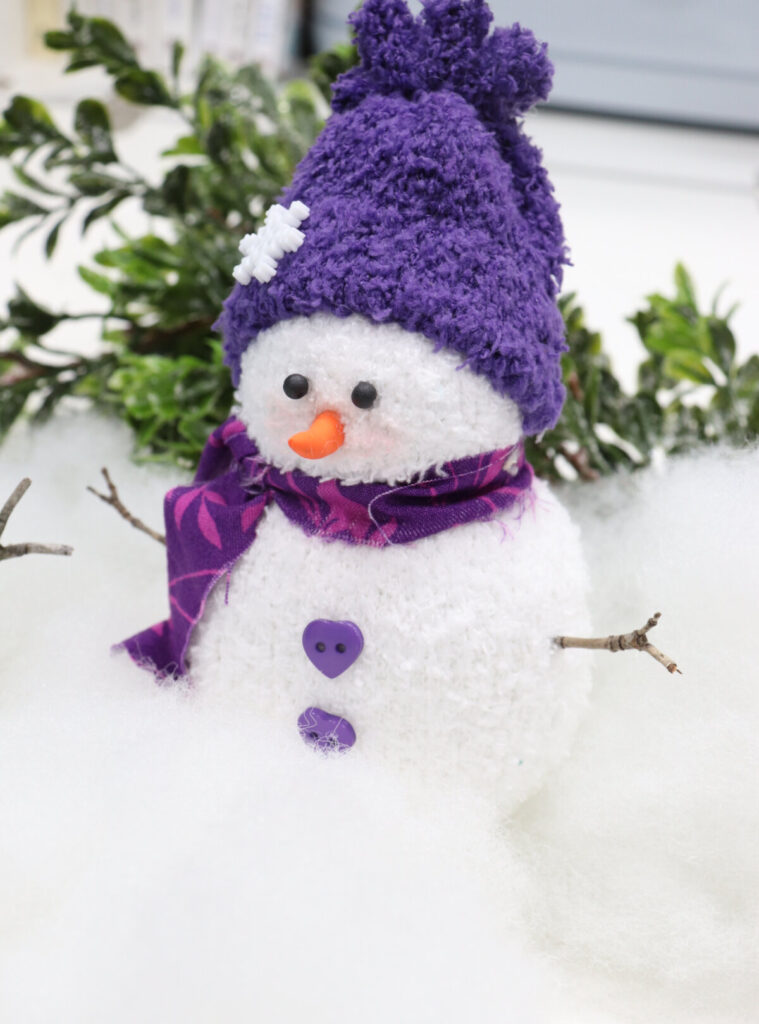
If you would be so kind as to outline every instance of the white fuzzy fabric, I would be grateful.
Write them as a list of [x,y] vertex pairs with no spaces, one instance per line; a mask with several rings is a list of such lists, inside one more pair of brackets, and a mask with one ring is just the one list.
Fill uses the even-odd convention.
[[[581,635],[589,628],[584,603],[586,578],[576,529],[553,497],[540,484],[534,506],[495,522],[472,524],[434,535],[417,544],[377,549],[316,541],[291,524],[276,507],[269,507],[254,544],[235,566],[228,589],[225,578],[214,590],[189,651],[190,674],[197,689],[256,710],[260,717],[290,730],[294,743],[302,743],[296,727],[299,715],[312,705],[347,719],[358,733],[355,747],[347,754],[401,773],[413,772],[442,789],[464,786],[504,814],[519,804],[565,753],[586,704],[591,666],[585,654],[556,649],[550,638],[563,631]],[[365,647],[355,664],[335,680],[326,678],[306,658],[300,637],[310,620],[325,619],[354,621],[364,633]]]
[[148,675],[107,654],[108,644],[166,614],[164,552],[83,491],[107,463],[133,511],[158,526],[162,494],[177,476],[127,462],[128,437],[99,420],[85,417],[17,438],[1,450],[0,493],[5,496],[25,473],[34,479],[3,540],[71,541],[77,549],[72,560],[33,557],[0,564],[0,1019],[14,1022],[311,1020],[530,1021],[532,1000],[519,983],[525,969],[506,939],[529,939],[552,957],[547,970],[564,988],[551,1004],[550,1024],[747,1024],[755,1019],[759,818],[756,802],[759,640],[754,622],[759,561],[754,522],[759,496],[759,455],[716,454],[669,464],[661,477],[649,472],[568,491],[591,564],[593,612],[598,632],[629,628],[661,608],[658,643],[678,659],[686,675],[672,678],[644,655],[588,654],[596,679],[592,704],[570,755],[492,845],[484,823],[459,802],[435,809],[436,789],[409,795],[414,773],[399,778],[359,757],[320,760],[276,724],[262,723],[239,702],[155,687]]
[[[432,343],[421,334],[411,334],[395,324],[377,325],[359,316],[340,318],[323,313],[284,321],[261,333],[242,356],[239,414],[267,460],[286,470],[297,468],[314,475],[333,476],[347,482],[406,481],[416,472],[445,461],[512,445],[521,435],[521,416],[513,402],[496,394],[487,380],[460,367],[463,357],[446,350],[435,352]],[[297,456],[287,444],[289,437],[308,428],[318,414],[329,409],[338,413],[345,427],[345,444],[325,460],[313,461]],[[358,409],[351,401],[352,390],[361,380],[374,384],[379,396],[372,409]],[[283,379],[296,372],[310,380],[308,395],[294,401],[283,393]]]
[[[470,524],[428,537],[417,543],[381,549],[313,541],[270,506],[254,543],[212,595],[188,653],[193,683],[202,691],[231,694],[265,718],[295,729],[299,715],[312,705],[347,719],[358,733],[354,754],[402,773],[413,771],[443,788],[468,787],[504,814],[520,803],[565,753],[586,703],[591,678],[588,657],[556,649],[551,638],[562,632],[582,635],[589,627],[585,603],[586,575],[577,532],[551,492],[539,483],[533,500],[492,522]],[[515,405],[467,370],[455,371],[461,357],[435,351],[428,340],[393,325],[375,325],[357,316],[343,319],[322,315],[283,322],[261,335],[244,355],[240,387],[241,415],[268,460],[324,477],[399,480],[448,460],[516,443],[521,427]],[[351,620],[361,629],[366,645],[357,662],[336,680],[328,680],[307,660],[300,641],[305,627],[314,619]],[[289,450],[286,440],[327,408],[338,412],[344,423],[345,443],[337,452],[317,461],[301,459]],[[374,383],[380,397],[368,411],[354,407],[349,395],[360,379]],[[281,381],[295,371],[310,379],[308,395],[295,401],[284,394]]]

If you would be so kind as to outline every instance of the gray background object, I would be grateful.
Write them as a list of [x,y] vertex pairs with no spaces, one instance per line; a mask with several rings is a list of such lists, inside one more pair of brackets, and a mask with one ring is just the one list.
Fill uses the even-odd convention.
[[[497,25],[508,25],[518,20],[547,42],[557,71],[551,104],[577,110],[759,131],[759,2],[755,0],[598,0],[490,0]],[[352,0],[320,0],[314,6],[314,44],[320,49],[346,39],[345,18],[356,5]]]

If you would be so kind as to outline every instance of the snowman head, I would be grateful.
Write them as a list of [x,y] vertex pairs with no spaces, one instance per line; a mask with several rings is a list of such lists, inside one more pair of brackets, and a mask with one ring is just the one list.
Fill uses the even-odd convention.
[[416,20],[402,0],[368,0],[352,17],[361,63],[339,79],[334,88],[333,112],[318,140],[297,168],[292,183],[257,234],[243,239],[235,286],[219,322],[246,426],[266,457],[278,465],[341,478],[400,479],[441,461],[503,446],[555,424],[563,401],[560,366],[564,330],[555,300],[566,255],[557,206],[537,150],[522,131],[520,116],[549,91],[552,71],[543,46],[518,25],[489,33],[491,14],[483,0],[426,0]]
[[435,352],[428,339],[392,323],[378,325],[356,314],[342,319],[325,313],[285,321],[263,331],[242,357],[239,392],[240,416],[265,459],[284,469],[298,468],[312,474],[352,482],[381,480],[393,483],[409,479],[413,474],[445,461],[516,444],[522,435],[521,415],[515,403],[497,394],[485,379],[461,367],[461,357],[450,351]]

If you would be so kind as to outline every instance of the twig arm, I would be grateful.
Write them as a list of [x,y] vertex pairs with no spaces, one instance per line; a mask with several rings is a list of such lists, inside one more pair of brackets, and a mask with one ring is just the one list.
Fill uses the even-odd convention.
[[613,652],[628,650],[637,650],[648,654],[661,664],[671,673],[682,674],[675,661],[648,641],[648,632],[658,624],[662,613],[658,612],[649,618],[644,626],[628,633],[619,634],[596,638],[582,638],[566,636],[556,636],[553,641],[561,648],[574,648],[600,650],[606,650]]
[[[61,555],[69,555],[73,554],[73,548],[67,545],[54,544],[50,545],[28,542],[4,546],[0,543],[0,561],[35,553]],[[23,478],[0,510],[0,537],[1,537],[14,510],[31,485],[30,478]]]
[[54,544],[44,544],[29,542],[25,543],[4,546],[0,546],[0,561],[29,554],[47,554],[68,556],[73,553],[73,547],[68,545]]
[[111,506],[128,522],[134,527],[165,546],[166,542],[165,536],[155,531],[128,510],[121,500],[117,489],[110,476],[108,469],[104,467],[101,471],[109,490],[108,496],[88,485],[87,490],[105,503]]
[[21,499],[31,485],[31,478],[25,478],[21,480],[5,503],[0,511],[0,536],[1,538],[10,516]]

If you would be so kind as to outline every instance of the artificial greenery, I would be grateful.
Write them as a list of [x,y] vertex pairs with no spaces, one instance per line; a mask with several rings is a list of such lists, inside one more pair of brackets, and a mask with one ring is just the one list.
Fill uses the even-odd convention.
[[[227,293],[241,235],[255,230],[321,128],[331,81],[356,60],[354,47],[345,44],[314,59],[306,77],[276,88],[254,64],[231,70],[209,56],[201,63],[190,89],[183,88],[182,46],[174,46],[170,76],[143,67],[118,27],[108,21],[71,12],[66,30],[47,33],[47,46],[69,53],[68,72],[98,65],[110,76],[116,93],[133,104],[174,110],[177,130],[162,152],[167,168],[158,184],[147,180],[119,153],[112,137],[108,109],[96,99],[83,99],[76,107],[71,131],[63,131],[40,102],[25,96],[14,96],[0,124],[0,157],[7,158],[22,189],[0,197],[0,229],[23,222],[42,235],[48,258],[54,253],[62,224],[73,216],[85,232],[100,219],[109,218],[116,244],[94,255],[95,266],[79,266],[80,277],[108,304],[104,312],[70,314],[49,309],[18,287],[0,324],[0,438],[23,412],[38,421],[50,415],[60,400],[76,398],[112,411],[134,428],[137,456],[192,466],[209,431],[227,416],[234,395],[213,324]],[[558,479],[570,464],[586,480],[623,466],[645,466],[656,449],[670,453],[721,440],[743,445],[759,432],[759,356],[739,366],[728,314],[700,312],[686,271],[676,268],[674,296],[649,295],[646,307],[632,318],[644,346],[637,392],[628,395],[615,377],[599,335],[585,328],[583,313],[571,294],[561,300],[569,348],[563,366],[568,398],[558,427],[529,444],[529,456],[539,474]],[[102,343],[96,355],[86,356],[55,346],[57,326],[73,319],[92,319],[100,323]],[[151,233],[134,235],[114,219],[122,204],[138,205],[151,219]]]
[[[36,99],[14,96],[0,124],[0,156],[7,157],[24,190],[0,197],[0,228],[26,220],[30,230],[43,232],[46,254],[53,255],[62,223],[78,217],[83,234],[100,218],[112,217],[124,202],[136,203],[152,218],[152,232],[136,236],[113,224],[118,245],[96,253],[93,266],[78,267],[84,281],[107,300],[107,311],[72,315],[47,309],[19,287],[0,326],[7,340],[0,350],[0,437],[26,407],[37,421],[49,415],[64,396],[82,396],[124,418],[135,431],[138,455],[192,465],[207,434],[227,416],[233,398],[228,370],[222,365],[220,341],[211,329],[228,292],[240,237],[256,229],[318,133],[327,107],[323,96],[329,81],[355,61],[352,47],[344,46],[315,59],[310,76],[276,89],[253,64],[232,71],[210,57],[203,61],[190,91],[180,87],[182,46],[174,46],[170,79],[142,66],[120,30],[111,22],[70,12],[67,30],[47,33],[47,46],[69,53],[68,72],[99,65],[112,79],[116,93],[133,104],[174,110],[177,130],[162,150],[169,166],[159,183],[149,182],[118,153],[112,137],[108,112],[100,101],[85,98],[76,106],[72,131],[64,131]],[[103,346],[93,358],[59,350],[50,340],[55,327],[70,319],[100,320]]]
[[759,436],[759,356],[754,355],[741,365],[736,359],[736,342],[729,324],[734,308],[720,314],[716,298],[709,312],[700,311],[693,284],[683,265],[674,268],[674,295],[649,294],[645,307],[630,318],[643,345],[636,392],[628,394],[615,376],[600,335],[585,328],[583,312],[572,294],[561,297],[560,303],[567,330],[568,351],[563,358],[563,375],[568,394],[559,423],[539,440],[527,440],[528,455],[538,474],[556,480],[568,462],[584,480],[593,480],[620,467],[637,468],[648,465],[655,451],[671,456],[701,445],[722,442],[738,446],[755,442]]

